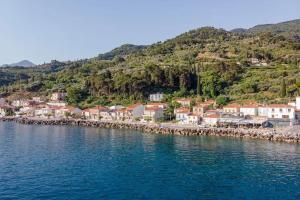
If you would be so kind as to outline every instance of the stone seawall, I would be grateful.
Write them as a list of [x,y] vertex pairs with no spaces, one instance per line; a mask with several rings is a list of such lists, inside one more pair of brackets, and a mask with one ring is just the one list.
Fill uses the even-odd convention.
[[163,127],[156,124],[127,123],[125,122],[106,122],[98,121],[76,120],[51,120],[22,118],[2,118],[1,121],[13,121],[21,124],[40,125],[56,125],[71,126],[94,127],[101,128],[124,129],[129,129],[136,130],[148,133],[159,134],[167,134],[187,136],[198,136],[202,135],[221,136],[225,137],[246,138],[262,139],[272,141],[296,143],[300,143],[300,134],[281,131],[276,131],[276,129],[251,129],[217,128],[185,128]]

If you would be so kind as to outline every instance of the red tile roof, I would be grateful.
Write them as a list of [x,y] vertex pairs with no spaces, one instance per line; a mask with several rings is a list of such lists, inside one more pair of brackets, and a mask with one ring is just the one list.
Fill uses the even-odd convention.
[[274,108],[294,108],[296,107],[284,104],[270,104],[265,107]]
[[221,116],[218,114],[211,114],[204,116],[204,118],[219,118]]
[[234,104],[229,104],[223,107],[224,108],[238,108],[242,107],[238,104],[232,103]]
[[126,108],[127,111],[131,111],[138,106],[144,105],[140,103],[136,103],[136,104],[131,105]]

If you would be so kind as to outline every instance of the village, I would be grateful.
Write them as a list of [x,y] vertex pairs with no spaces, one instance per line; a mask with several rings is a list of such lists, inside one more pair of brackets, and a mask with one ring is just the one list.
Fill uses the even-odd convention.
[[296,97],[295,102],[291,102],[287,104],[272,104],[262,105],[255,102],[241,105],[236,103],[231,103],[220,108],[216,106],[216,102],[210,99],[199,102],[192,98],[175,98],[174,100],[178,106],[173,111],[173,119],[168,120],[165,113],[168,108],[169,104],[163,101],[165,97],[163,93],[150,94],[148,104],[137,103],[126,107],[120,105],[116,105],[108,107],[98,105],[93,107],[82,110],[79,108],[67,104],[65,100],[67,94],[62,92],[51,93],[51,97],[47,100],[41,97],[33,97],[30,99],[18,99],[8,102],[4,98],[0,99],[0,117],[3,118],[9,117],[39,119],[78,119],[94,121],[134,122],[147,123],[163,123],[184,126],[215,127],[240,127],[259,128],[279,126],[291,126],[299,123],[300,115],[300,97]]

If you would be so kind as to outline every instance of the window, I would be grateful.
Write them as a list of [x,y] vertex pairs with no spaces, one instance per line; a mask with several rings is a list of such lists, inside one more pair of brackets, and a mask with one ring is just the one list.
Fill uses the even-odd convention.
[[274,110],[276,109],[272,108],[272,112],[276,111]]
[[291,109],[288,109],[288,112],[291,112]]
[[290,117],[287,115],[282,115],[282,118],[287,119]]
[[282,112],[282,109],[280,109],[280,112]]

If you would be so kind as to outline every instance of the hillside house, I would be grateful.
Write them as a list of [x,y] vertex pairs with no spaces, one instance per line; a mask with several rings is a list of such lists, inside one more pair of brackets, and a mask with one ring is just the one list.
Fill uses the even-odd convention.
[[149,100],[155,102],[159,102],[163,100],[164,96],[164,94],[162,93],[157,93],[153,94],[150,94],[149,96]]
[[167,109],[168,105],[167,103],[163,103],[153,102],[151,103],[147,103],[149,104],[145,105],[146,108],[150,108],[157,107],[164,109],[163,110]]
[[189,107],[191,105],[192,99],[190,98],[182,98],[178,99],[176,99],[174,100],[182,106],[185,107]]
[[64,101],[67,94],[62,92],[56,92],[51,94],[51,99],[50,97],[51,101]]

